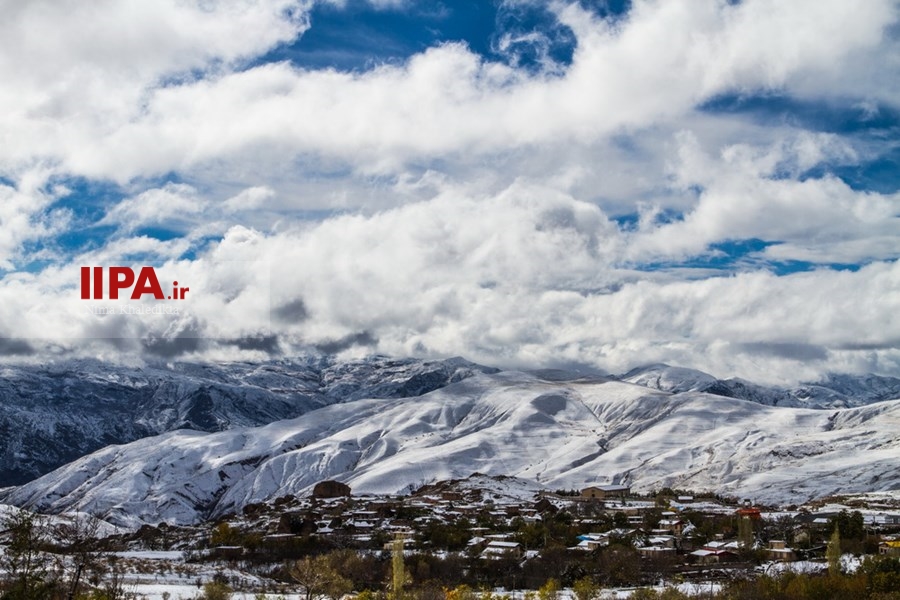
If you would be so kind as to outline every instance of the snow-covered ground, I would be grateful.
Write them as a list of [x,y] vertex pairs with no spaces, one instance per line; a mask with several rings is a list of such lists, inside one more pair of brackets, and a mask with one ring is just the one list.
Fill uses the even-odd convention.
[[[149,600],[190,600],[197,598],[202,593],[196,586],[172,584],[139,584],[127,589]],[[306,596],[299,594],[267,594],[262,595],[267,600],[302,600]],[[257,600],[259,597],[258,593],[242,592],[236,592],[231,596],[232,600]],[[168,596],[163,595],[168,592]]]

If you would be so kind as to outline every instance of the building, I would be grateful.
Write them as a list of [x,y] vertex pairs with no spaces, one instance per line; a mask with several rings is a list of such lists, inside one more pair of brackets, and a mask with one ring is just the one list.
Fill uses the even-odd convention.
[[630,493],[630,487],[625,485],[601,485],[599,486],[591,486],[581,490],[580,497],[583,500],[603,500],[609,498],[626,498]]
[[736,510],[735,513],[738,517],[743,518],[747,518],[753,521],[757,521],[761,519],[761,512],[758,508],[750,506],[746,506]]
[[887,540],[880,543],[879,548],[879,554],[882,555],[894,557],[900,557],[900,540]]
[[699,549],[689,553],[688,556],[689,561],[699,564],[712,564],[716,563],[734,561],[739,558],[740,544],[737,540],[727,542],[723,541],[711,541]]
[[710,548],[704,547],[688,554],[688,561],[698,564],[717,564],[715,563],[734,561],[739,557],[736,553],[728,549],[720,548]]
[[686,524],[683,520],[675,518],[671,518],[667,519],[661,519],[658,524],[658,529],[667,531],[674,535],[681,535]]
[[481,558],[490,559],[496,559],[508,557],[521,558],[522,554],[522,550],[520,544],[513,542],[493,540],[489,542],[480,555]]
[[609,545],[609,533],[590,533],[578,536],[579,542],[575,549],[587,551],[592,551]]
[[782,561],[793,561],[797,559],[793,549],[786,547],[786,542],[781,540],[771,540],[767,549],[766,550],[768,557],[773,560]]

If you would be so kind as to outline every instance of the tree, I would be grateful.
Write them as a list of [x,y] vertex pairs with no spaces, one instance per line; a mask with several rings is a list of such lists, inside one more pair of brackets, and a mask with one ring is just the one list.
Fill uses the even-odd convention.
[[214,547],[223,546],[234,546],[241,545],[241,534],[226,522],[222,522],[216,526],[212,532],[210,539],[210,545]]
[[342,577],[349,581],[352,589],[361,589],[375,590],[382,588],[387,572],[387,566],[372,554],[361,554],[354,550],[348,549],[342,549],[330,552],[327,556],[328,564]]
[[399,534],[392,543],[392,560],[391,583],[389,595],[389,600],[403,600],[404,594],[404,588],[407,577],[403,557],[404,540]]
[[67,600],[73,600],[78,597],[78,592],[81,581],[87,571],[98,571],[99,557],[97,551],[99,543],[98,534],[100,521],[82,513],[78,513],[72,518],[57,525],[54,529],[54,536],[61,542],[63,549],[71,558],[71,563],[73,571],[68,586]]
[[23,510],[12,509],[0,519],[0,531],[6,544],[6,551],[0,555],[0,569],[6,573],[10,585],[2,596],[2,600],[39,600],[51,597],[56,583],[50,572],[50,560],[43,548],[47,542],[47,517]]
[[577,600],[595,600],[599,594],[600,588],[593,580],[592,578],[586,576],[575,581],[573,585],[573,591]]
[[831,526],[839,529],[840,536],[843,540],[858,539],[862,539],[865,535],[864,520],[862,514],[858,511],[849,512],[844,508],[836,516],[831,519]]
[[446,591],[446,600],[476,600],[476,594],[470,586],[463,584]]
[[539,588],[538,595],[539,600],[556,600],[560,589],[559,583],[555,578],[551,578],[546,581],[544,585]]
[[105,565],[101,563],[95,563],[92,584],[99,585],[100,591],[96,593],[103,600],[123,600],[128,597],[125,581],[125,568],[119,561],[119,557],[114,554],[107,554]]
[[340,575],[332,566],[326,557],[320,556],[315,558],[307,557],[297,561],[290,566],[288,573],[292,579],[303,587],[306,600],[313,600],[321,596],[334,599],[339,598],[353,588],[351,582]]
[[841,538],[839,528],[836,526],[828,543],[826,551],[826,556],[828,564],[828,568],[829,574],[833,576],[841,574]]
[[895,557],[881,556],[876,557],[867,557],[863,562],[860,570],[865,576],[868,582],[868,587],[873,593],[884,594],[894,593],[900,591],[900,559]]
[[640,577],[640,569],[641,563],[640,556],[637,551],[630,547],[619,545],[612,545],[603,550],[599,557],[599,570],[602,581],[606,584],[613,586],[630,584],[638,581]]
[[204,585],[201,600],[229,600],[232,596],[232,590],[227,584],[220,582],[213,581]]

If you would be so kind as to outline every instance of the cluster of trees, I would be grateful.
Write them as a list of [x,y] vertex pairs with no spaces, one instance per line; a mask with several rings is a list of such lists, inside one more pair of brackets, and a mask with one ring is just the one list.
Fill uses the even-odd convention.
[[[722,584],[716,589],[699,597],[711,600],[900,600],[900,560],[888,557],[869,557],[855,573],[843,573],[839,569],[817,574],[804,574],[784,571],[776,575],[749,575]],[[436,579],[421,579],[415,574],[418,569],[414,560],[398,558],[402,553],[395,552],[385,579],[374,587],[358,587],[340,563],[340,556],[326,555],[302,559],[288,568],[288,575],[306,590],[306,600],[327,599],[336,600],[353,589],[364,590],[357,595],[358,600],[501,600],[502,596],[490,592],[493,586],[462,583],[447,585]],[[596,572],[582,572],[577,578],[566,584],[556,577],[546,577],[542,584],[530,590],[521,586],[512,588],[521,590],[523,600],[558,600],[562,587],[570,587],[576,600],[597,600],[604,588]],[[685,600],[699,596],[689,596],[674,587],[659,589],[645,587],[632,592],[632,600]],[[629,557],[628,564],[634,564],[634,557]]]
[[122,570],[115,555],[107,552],[97,533],[99,522],[88,517],[78,517],[50,526],[47,516],[12,509],[0,519],[0,530],[6,550],[0,555],[0,569],[4,574],[4,580],[0,584],[0,600],[127,600],[128,595],[123,582]]
[[[404,581],[408,592],[417,594],[426,590],[447,590],[462,586],[474,590],[502,588],[537,591],[551,579],[563,587],[573,587],[587,578],[597,586],[621,586],[656,581],[670,570],[673,564],[661,564],[672,557],[663,557],[657,560],[643,559],[635,549],[626,544],[614,544],[593,553],[571,551],[559,546],[545,549],[540,556],[525,560],[511,555],[488,560],[466,555],[424,552],[407,553],[404,559]],[[349,590],[367,590],[372,593],[385,589],[394,581],[395,565],[393,559],[347,549],[341,549],[289,562],[273,575],[282,581],[313,585],[316,589]]]
[[892,557],[870,557],[865,560],[857,571],[849,574],[831,569],[825,574],[807,574],[785,571],[777,575],[764,575],[732,583],[716,597],[725,600],[900,600],[900,560]]

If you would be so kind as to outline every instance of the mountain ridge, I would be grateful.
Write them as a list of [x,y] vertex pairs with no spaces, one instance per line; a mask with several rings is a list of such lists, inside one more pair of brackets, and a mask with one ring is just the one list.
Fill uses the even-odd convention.
[[131,367],[86,360],[76,360],[37,366],[4,366],[0,371],[0,487],[24,483],[76,459],[111,444],[122,444],[181,428],[210,432],[245,426],[255,426],[294,417],[333,403],[353,401],[365,397],[398,397],[422,394],[475,373],[496,370],[457,358],[438,360],[401,359],[379,356],[353,361],[339,361],[327,355],[313,355],[290,360],[218,364],[173,363]]
[[865,406],[831,410],[775,406],[696,391],[669,393],[622,381],[592,378],[552,382],[527,372],[479,373],[419,396],[360,400],[330,405],[290,420],[211,433],[181,430],[98,451],[4,494],[6,502],[50,512],[87,511],[119,525],[134,526],[146,522],[193,523],[239,511],[243,506],[284,495],[308,493],[316,482],[327,479],[341,480],[360,492],[399,493],[435,481],[469,476],[472,472],[518,477],[550,488],[573,487],[603,479],[628,483],[639,491],[670,487],[704,490],[771,501],[794,502],[840,492],[863,492],[900,489],[900,476],[895,469],[900,443],[895,434],[900,421],[900,401],[886,401]]
[[793,386],[764,386],[739,378],[721,379],[699,370],[673,366],[663,363],[655,363],[632,369],[616,379],[660,390],[672,392],[694,391],[747,400],[773,406],[786,406],[825,409],[859,407],[870,403],[900,398],[900,378],[870,374],[861,375],[827,374],[817,382],[806,382]]

